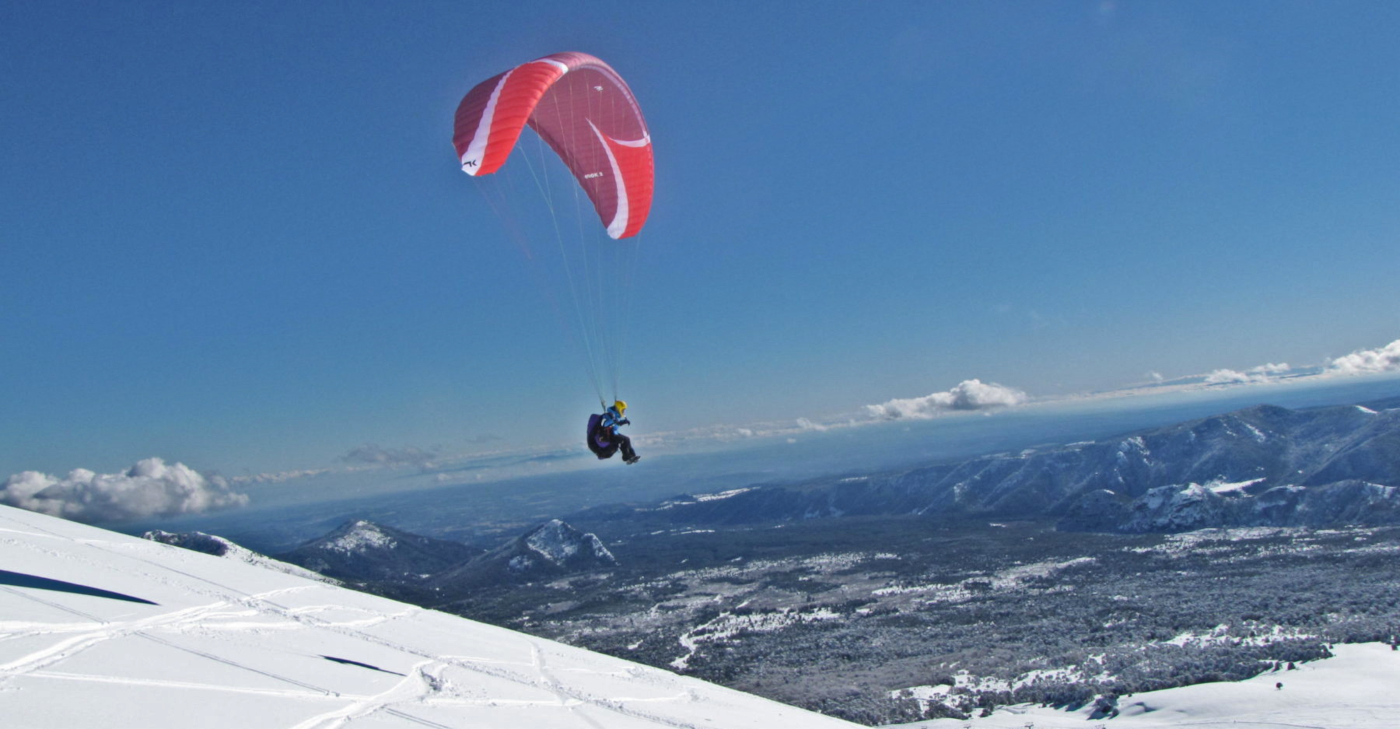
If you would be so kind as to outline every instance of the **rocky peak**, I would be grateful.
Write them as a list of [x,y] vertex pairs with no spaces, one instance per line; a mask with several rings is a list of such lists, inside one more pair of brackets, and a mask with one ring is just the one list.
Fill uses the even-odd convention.
[[238,547],[224,538],[200,532],[178,533],[173,533],[160,530],[152,530],[144,533],[143,538],[148,540],[162,543],[216,556],[224,556]]
[[385,529],[374,523],[366,520],[357,520],[346,524],[325,538],[323,548],[348,554],[362,553],[374,550],[387,550],[396,548],[399,544]]
[[590,533],[584,533],[559,519],[554,519],[525,534],[521,541],[525,547],[551,563],[562,567],[577,562],[611,565],[616,563],[615,558],[596,536]]

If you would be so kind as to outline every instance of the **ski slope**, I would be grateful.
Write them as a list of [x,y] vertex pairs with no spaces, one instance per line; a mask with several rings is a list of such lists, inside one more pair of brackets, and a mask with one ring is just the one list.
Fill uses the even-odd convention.
[[470,727],[474,729],[701,729],[837,729],[856,725],[671,673],[234,560],[211,556],[8,507],[0,507],[0,724],[9,729],[148,729],[155,727],[326,729],[347,726],[363,729]]

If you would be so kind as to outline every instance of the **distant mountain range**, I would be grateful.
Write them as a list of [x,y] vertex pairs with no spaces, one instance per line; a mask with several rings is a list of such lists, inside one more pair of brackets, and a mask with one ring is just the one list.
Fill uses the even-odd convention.
[[302,545],[277,558],[328,576],[350,582],[378,584],[381,589],[410,588],[409,594],[433,595],[435,599],[453,599],[486,585],[503,586],[616,566],[616,559],[595,535],[582,532],[555,518],[489,551],[455,542],[413,534],[365,520],[350,521],[329,534]]
[[[1400,397],[1370,403],[1294,410],[1265,405],[1102,440],[988,455],[896,472],[845,475],[794,483],[765,484],[713,494],[684,495],[656,503],[596,507],[567,518],[611,538],[665,531],[724,528],[828,518],[919,515],[943,520],[1053,518],[1060,530],[1135,533],[1184,531],[1223,526],[1333,526],[1400,524]],[[555,518],[489,551],[448,540],[434,539],[363,520],[352,521],[277,558],[336,579],[416,586],[447,597],[481,586],[525,582],[614,567],[617,561],[598,537]],[[209,535],[167,535],[154,538],[208,551],[221,548]]]
[[[920,515],[943,520],[1054,518],[1060,530],[1134,533],[1173,532],[1226,526],[1335,526],[1400,524],[1400,397],[1372,403],[1293,410],[1265,405],[1103,440],[988,455],[896,472],[832,477],[791,484],[766,484],[714,494],[684,495],[653,504],[600,506],[568,518],[613,538],[664,531],[723,528],[829,518]],[[598,537],[555,518],[489,551],[455,542],[418,535],[363,520],[352,521],[277,558],[336,579],[413,587],[449,600],[483,586],[528,582],[615,567],[617,561]],[[153,538],[209,552],[223,547],[207,535],[166,535]]]
[[940,518],[1058,518],[1061,529],[1126,532],[1181,531],[1220,526],[1315,526],[1400,524],[1400,397],[1374,403],[1295,410],[1265,405],[1104,440],[991,455],[890,473],[834,477],[793,484],[768,484],[716,494],[681,496],[655,505],[599,507],[569,518],[609,534],[664,529],[731,526],[847,516],[924,515]]

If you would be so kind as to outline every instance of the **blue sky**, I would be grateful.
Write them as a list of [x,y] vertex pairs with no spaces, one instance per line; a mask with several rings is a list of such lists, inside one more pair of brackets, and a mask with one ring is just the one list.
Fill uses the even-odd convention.
[[362,444],[444,451],[573,440],[594,398],[549,304],[450,150],[452,112],[474,83],[521,62],[562,49],[592,52],[620,70],[642,103],[654,140],[658,177],[623,386],[638,433],[859,412],[867,405],[943,392],[972,377],[1048,397],[1267,363],[1314,364],[1400,339],[1400,6],[1390,2],[1256,2],[370,3],[6,3],[0,7],[0,149],[0,342],[0,473],[119,470],[150,456],[232,474],[327,466]]

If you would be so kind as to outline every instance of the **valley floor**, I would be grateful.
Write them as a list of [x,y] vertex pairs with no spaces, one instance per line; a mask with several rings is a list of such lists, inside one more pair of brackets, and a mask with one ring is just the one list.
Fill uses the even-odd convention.
[[1322,530],[1267,528],[1133,536],[1060,533],[1045,524],[1022,522],[944,530],[917,520],[847,520],[761,530],[660,535],[614,545],[620,569],[481,593],[441,608],[870,725],[978,715],[987,708],[1019,704],[1082,705],[1100,694],[1133,694],[1258,676],[1270,686],[1348,644],[1395,641],[1400,634],[1400,528]]

